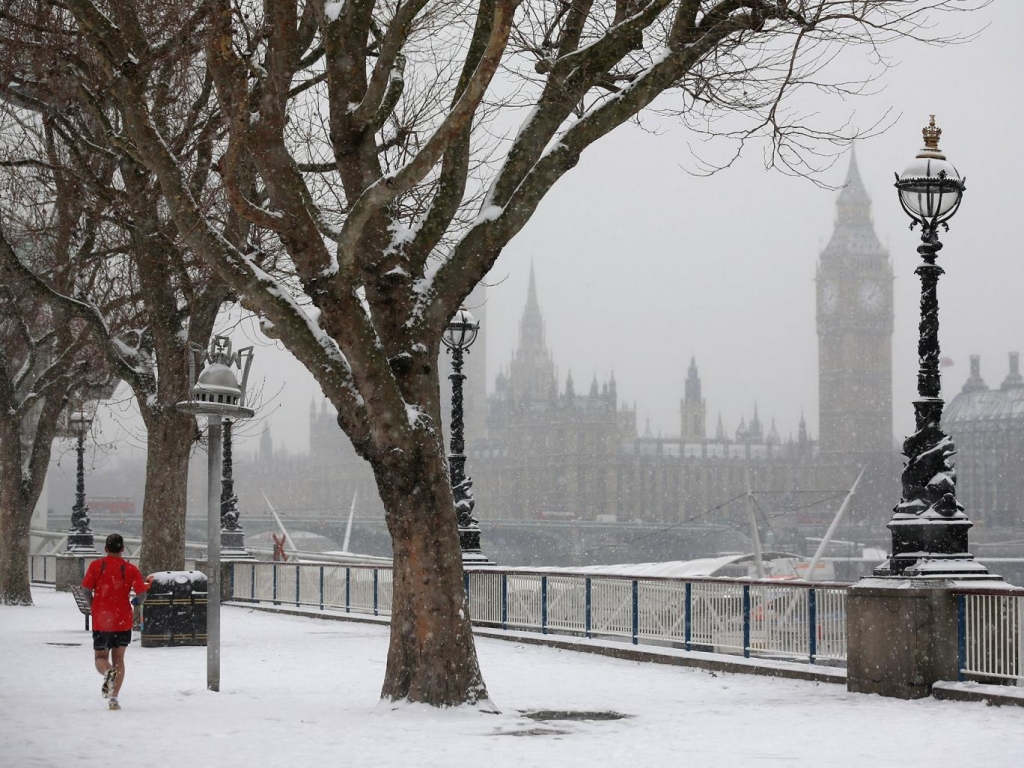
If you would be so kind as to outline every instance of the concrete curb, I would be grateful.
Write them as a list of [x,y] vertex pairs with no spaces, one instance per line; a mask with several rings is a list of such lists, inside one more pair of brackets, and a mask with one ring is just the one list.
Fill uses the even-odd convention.
[[984,702],[993,706],[1013,706],[1024,707],[1024,688],[968,682],[943,682],[932,684],[932,697],[939,700]]

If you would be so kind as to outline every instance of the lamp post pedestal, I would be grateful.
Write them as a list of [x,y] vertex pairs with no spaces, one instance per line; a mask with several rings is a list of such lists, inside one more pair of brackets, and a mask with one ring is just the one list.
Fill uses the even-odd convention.
[[241,560],[252,561],[256,558],[249,552],[245,546],[244,537],[244,531],[229,531],[222,528],[220,534],[220,541],[221,555],[222,559],[231,560]]
[[847,687],[850,692],[869,693],[904,699],[916,699],[930,696],[932,683],[942,680],[956,680],[958,675],[957,652],[957,603],[948,582],[932,578],[927,580],[886,578],[882,579],[863,579],[850,587],[847,593]]
[[987,568],[975,560],[968,550],[968,531],[973,524],[965,518],[954,520],[926,519],[902,519],[895,517],[888,525],[892,535],[892,552],[886,562],[874,569],[873,575],[877,577],[954,579],[987,579],[1000,580],[999,576],[989,573]]
[[74,553],[68,552],[57,554],[55,558],[55,591],[70,592],[72,587],[79,586],[83,580],[88,562],[100,555],[96,550],[90,553],[78,552]]

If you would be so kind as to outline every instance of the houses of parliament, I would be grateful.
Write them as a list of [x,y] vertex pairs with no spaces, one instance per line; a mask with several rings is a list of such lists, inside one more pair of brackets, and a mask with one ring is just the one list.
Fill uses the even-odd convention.
[[[720,417],[709,425],[698,362],[691,358],[680,402],[678,435],[660,438],[638,429],[636,410],[619,401],[614,375],[605,381],[557,380],[554,357],[546,345],[544,320],[532,269],[514,356],[494,379],[493,393],[486,395],[485,357],[486,307],[480,296],[471,297],[471,308],[482,322],[481,337],[467,358],[466,409],[467,464],[485,543],[488,521],[565,520],[630,523],[745,522],[750,490],[768,527],[778,534],[803,524],[823,529],[861,469],[865,470],[849,514],[849,524],[882,531],[899,496],[902,461],[893,436],[892,370],[893,276],[890,258],[873,229],[870,200],[852,156],[847,181],[837,197],[833,234],[820,255],[815,282],[819,373],[819,436],[810,435],[802,418],[796,429],[765,425],[755,404],[734,433],[726,434]],[[1024,485],[1024,415],[1024,407],[1024,384],[1014,356],[1009,380],[997,391],[986,387],[975,361],[970,380],[947,407],[947,429],[968,458],[962,467],[959,494],[973,521],[1008,526],[1018,524],[1020,515],[1012,501],[1024,487],[1001,493],[992,491],[994,481],[1012,476]],[[330,516],[342,515],[356,493],[361,516],[383,514],[371,472],[355,454],[326,402],[311,404],[309,455],[273,456],[271,434],[265,433],[254,466],[238,466],[238,476],[251,472],[268,495],[289,499],[287,507]]]

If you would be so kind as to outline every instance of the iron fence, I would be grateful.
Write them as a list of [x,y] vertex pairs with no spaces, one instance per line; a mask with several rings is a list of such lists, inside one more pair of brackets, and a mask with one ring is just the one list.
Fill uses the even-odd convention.
[[1024,598],[1019,593],[990,590],[970,592],[958,590],[957,598],[958,630],[958,676],[960,680],[970,679],[996,683],[1014,683],[1024,688]]
[[[843,664],[846,658],[846,584],[734,579],[636,578],[489,568],[466,571],[465,586],[474,625],[604,639],[755,657]],[[391,567],[305,563],[295,564],[257,561],[230,563],[230,588],[233,599],[304,606],[385,617],[390,616],[392,603]],[[1014,591],[957,589],[958,678],[1024,685],[1024,597]],[[57,554],[29,556],[30,580],[34,583],[55,584]]]
[[[474,625],[563,635],[622,640],[626,642],[788,660],[842,664],[846,659],[845,584],[714,579],[635,578],[488,568],[466,571],[464,584]],[[386,617],[391,615],[392,575],[390,567],[306,563],[232,562],[229,583],[233,599],[333,610]]]

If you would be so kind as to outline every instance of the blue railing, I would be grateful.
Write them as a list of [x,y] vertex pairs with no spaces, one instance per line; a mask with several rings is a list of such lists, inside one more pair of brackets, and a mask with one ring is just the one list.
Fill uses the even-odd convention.
[[[487,568],[466,571],[465,586],[472,622],[478,626],[593,638],[616,639],[637,645],[657,645],[761,657],[841,664],[846,658],[845,617],[845,584],[719,579],[632,578],[571,573]],[[389,617],[393,577],[390,567],[302,563],[231,563],[231,586],[234,599]]]

